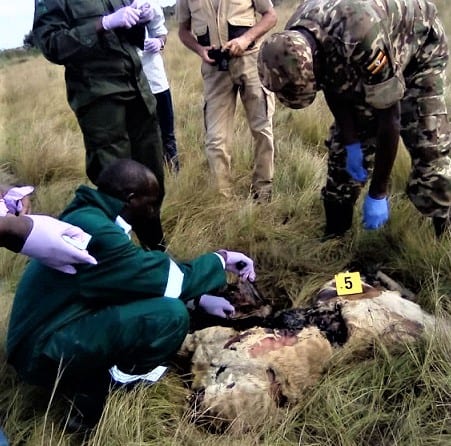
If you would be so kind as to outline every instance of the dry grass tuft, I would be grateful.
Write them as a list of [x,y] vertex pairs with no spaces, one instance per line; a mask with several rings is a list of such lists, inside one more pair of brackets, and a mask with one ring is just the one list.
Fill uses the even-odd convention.
[[[171,32],[164,54],[172,88],[182,169],[178,177],[167,175],[167,192],[162,215],[170,252],[178,259],[189,259],[203,252],[222,247],[243,251],[254,257],[258,274],[257,286],[262,294],[282,306],[306,304],[323,283],[352,264],[357,268],[372,270],[380,268],[418,294],[418,302],[430,312],[450,317],[451,275],[451,239],[436,242],[430,223],[420,216],[406,198],[404,192],[411,161],[403,148],[399,153],[392,177],[391,219],[387,227],[375,233],[361,230],[360,202],[357,207],[352,232],[342,240],[321,241],[324,217],[319,192],[325,181],[326,151],[323,144],[331,117],[320,94],[312,107],[304,111],[295,111],[277,106],[275,121],[277,152],[274,198],[270,204],[256,206],[249,198],[252,157],[249,132],[243,122],[243,109],[238,108],[233,143],[234,197],[230,200],[219,200],[211,186],[203,148],[202,91],[198,57],[184,48],[178,40],[174,24],[170,19]],[[183,379],[174,372],[153,387],[139,388],[130,393],[116,392],[111,395],[100,425],[87,441],[87,445],[238,445],[338,445],[451,444],[451,357],[449,333],[439,332],[432,338],[392,355],[377,345],[367,359],[357,358],[351,354],[334,362],[319,386],[309,392],[300,406],[288,409],[283,421],[269,420],[259,432],[211,434],[190,422],[185,399],[187,390]],[[66,101],[62,68],[51,64],[38,55],[18,63],[0,64],[0,167],[3,171],[2,181],[22,181],[36,186],[33,202],[34,211],[58,215],[70,199],[76,186],[87,181],[84,171],[84,149],[78,125]],[[56,402],[48,408],[39,391],[18,382],[14,372],[6,366],[4,353],[0,350],[0,423],[14,445],[79,445],[82,438],[65,434],[61,428],[65,414]],[[2,250],[0,254],[0,337],[4,339],[13,292],[27,259]],[[278,7],[279,17],[278,30],[282,28],[296,4],[291,0]],[[446,28],[451,30],[447,1],[437,0]]]

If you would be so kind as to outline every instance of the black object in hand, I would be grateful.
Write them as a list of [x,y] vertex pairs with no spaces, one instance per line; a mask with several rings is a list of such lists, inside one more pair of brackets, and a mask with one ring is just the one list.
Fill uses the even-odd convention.
[[228,67],[230,58],[229,50],[226,50],[222,51],[221,48],[217,49],[213,48],[207,51],[207,53],[209,58],[214,60],[216,62],[213,64],[218,66],[218,71],[228,71]]

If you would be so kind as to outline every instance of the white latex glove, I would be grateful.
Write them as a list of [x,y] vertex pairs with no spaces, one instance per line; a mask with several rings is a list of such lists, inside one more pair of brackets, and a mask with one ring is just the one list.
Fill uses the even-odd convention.
[[137,0],[135,0],[130,6],[126,6],[121,8],[117,10],[113,13],[105,16],[102,19],[102,25],[105,30],[111,30],[117,28],[125,28],[129,29],[135,25],[139,22],[140,18],[141,11],[137,7]]
[[144,51],[153,53],[157,53],[161,50],[162,44],[161,39],[157,38],[146,38],[144,42]]
[[26,218],[30,218],[33,222],[33,226],[28,236],[20,253],[39,260],[46,265],[60,271],[70,274],[75,274],[76,270],[72,264],[80,263],[97,264],[96,259],[90,255],[86,249],[78,249],[71,244],[65,241],[62,237],[67,236],[77,242],[84,242],[89,235],[78,227],[45,215],[27,215]]

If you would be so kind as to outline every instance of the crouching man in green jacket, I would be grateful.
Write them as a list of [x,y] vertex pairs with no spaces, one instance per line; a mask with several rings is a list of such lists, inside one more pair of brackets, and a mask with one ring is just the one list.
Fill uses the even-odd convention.
[[145,374],[162,363],[178,350],[188,331],[189,315],[185,304],[194,299],[206,312],[224,317],[235,310],[225,299],[207,294],[226,284],[226,270],[251,281],[255,279],[253,261],[241,253],[225,251],[204,254],[191,261],[182,263],[176,262],[166,252],[144,250],[131,241],[127,232],[143,220],[159,214],[160,194],[158,181],[149,169],[136,161],[123,159],[115,161],[104,169],[99,176],[97,190],[84,186],[79,187],[73,200],[62,214],[61,220],[78,226],[93,236],[87,247],[99,264],[77,266],[77,274],[70,275],[54,270],[35,260],[31,261],[18,285],[8,330],[7,347],[8,360],[15,368],[22,379],[30,383],[52,389],[57,381],[57,390],[70,398],[79,411],[77,417],[71,419],[75,427],[92,428],[100,418],[111,381],[110,368],[129,374]]

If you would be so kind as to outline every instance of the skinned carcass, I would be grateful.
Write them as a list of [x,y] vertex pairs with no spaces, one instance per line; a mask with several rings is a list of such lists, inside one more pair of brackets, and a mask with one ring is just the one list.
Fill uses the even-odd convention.
[[[347,347],[363,353],[376,339],[390,346],[413,341],[423,334],[432,332],[436,325],[436,319],[422,310],[417,304],[402,297],[399,292],[374,287],[365,283],[361,294],[339,297],[336,292],[335,284],[332,280],[320,290],[311,307],[289,309],[261,317],[255,326],[244,328],[233,327],[233,321],[227,321],[231,326],[213,326],[197,330],[187,336],[180,353],[191,357],[192,386],[191,405],[193,419],[215,429],[230,428],[239,431],[259,427],[269,415],[273,418],[288,404],[297,404],[308,388],[316,384],[325,370],[331,357]],[[238,320],[241,324],[247,318],[241,313]],[[266,308],[266,304],[262,301],[258,305]],[[249,322],[256,323],[254,316]]]

